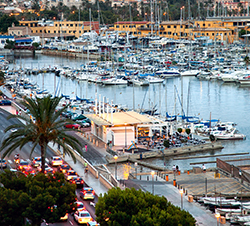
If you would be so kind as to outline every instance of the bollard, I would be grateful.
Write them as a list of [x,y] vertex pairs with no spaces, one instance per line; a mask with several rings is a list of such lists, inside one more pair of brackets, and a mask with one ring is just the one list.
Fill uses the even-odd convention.
[[149,180],[149,176],[147,176],[147,180]]
[[177,187],[176,186],[176,180],[174,178],[173,182],[173,186]]
[[182,172],[178,171],[178,175],[180,175],[180,173]]
[[141,174],[140,176],[140,181],[141,179]]
[[157,175],[155,180],[156,182],[157,180]]
[[188,191],[186,190],[185,194],[188,195]]
[[189,176],[190,173],[188,169],[187,173]]
[[169,177],[170,176],[166,175],[166,181],[169,181]]

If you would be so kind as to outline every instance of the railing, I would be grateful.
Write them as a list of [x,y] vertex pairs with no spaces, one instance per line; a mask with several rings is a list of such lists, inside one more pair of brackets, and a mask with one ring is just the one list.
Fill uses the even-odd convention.
[[246,181],[244,182],[250,183],[250,174],[243,170],[239,167],[235,166],[232,164],[230,164],[218,158],[216,160],[217,168],[218,168],[226,172],[232,176],[233,177],[237,178],[241,180],[241,182]]

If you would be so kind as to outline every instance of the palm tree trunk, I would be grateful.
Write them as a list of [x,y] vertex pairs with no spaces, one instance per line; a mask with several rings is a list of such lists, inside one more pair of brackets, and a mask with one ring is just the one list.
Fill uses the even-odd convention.
[[41,166],[42,171],[40,172],[44,173],[45,171],[45,149],[46,147],[43,143],[41,146],[40,144],[41,150],[41,159],[42,157],[41,161],[42,159],[41,163],[42,165],[41,164],[42,168]]

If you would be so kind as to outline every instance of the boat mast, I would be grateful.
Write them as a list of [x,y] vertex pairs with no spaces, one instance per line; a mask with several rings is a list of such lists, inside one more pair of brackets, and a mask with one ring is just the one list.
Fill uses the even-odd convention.
[[153,14],[152,9],[152,0],[150,0],[150,4],[151,16],[151,38],[153,35],[153,17],[152,12]]

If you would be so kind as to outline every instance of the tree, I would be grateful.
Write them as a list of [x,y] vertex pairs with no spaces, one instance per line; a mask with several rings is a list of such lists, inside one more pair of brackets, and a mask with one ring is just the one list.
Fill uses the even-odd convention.
[[15,16],[8,16],[7,14],[3,14],[5,15],[1,16],[0,21],[0,32],[2,33],[6,33],[8,31],[8,27],[11,27],[13,23],[17,26],[20,23],[16,20]]
[[169,140],[164,140],[163,145],[165,148],[169,148],[170,144],[169,145]]
[[247,55],[244,59],[245,65],[246,63],[247,71],[248,69],[249,62],[250,60],[248,56]]
[[24,116],[18,115],[12,115],[8,118],[18,118],[24,121],[24,124],[15,124],[11,125],[5,129],[5,132],[15,129],[15,131],[10,133],[8,137],[4,140],[2,144],[1,151],[4,150],[3,158],[7,155],[9,156],[15,149],[19,147],[21,149],[30,142],[32,143],[32,148],[30,154],[31,155],[37,145],[39,145],[41,154],[42,162],[42,172],[44,172],[45,166],[45,159],[47,147],[49,142],[60,145],[63,149],[64,154],[68,154],[76,161],[74,154],[72,150],[77,151],[81,156],[82,154],[81,144],[78,139],[66,132],[74,129],[68,129],[64,128],[65,123],[72,122],[71,120],[67,119],[59,119],[62,112],[68,108],[68,105],[59,110],[57,108],[59,103],[62,98],[56,97],[46,96],[48,97],[40,98],[36,97],[33,99],[26,97],[24,99],[21,103],[30,113],[30,119]]
[[0,177],[4,187],[0,189],[1,194],[0,199],[0,224],[4,226],[14,226],[25,225],[20,222],[24,222],[24,218],[27,218],[32,221],[32,226],[40,226],[43,218],[48,223],[54,223],[59,221],[61,217],[65,216],[65,214],[73,211],[74,203],[76,196],[75,194],[76,186],[66,182],[63,174],[58,172],[53,175],[50,174],[47,176],[39,172],[36,176],[30,175],[27,178],[24,174],[16,173],[6,170]]
[[96,220],[103,226],[113,225],[118,226],[134,225],[135,226],[145,225],[150,226],[160,226],[164,225],[173,226],[194,226],[196,221],[189,213],[173,205],[164,197],[160,197],[152,194],[148,192],[144,192],[140,190],[130,189],[121,190],[120,188],[111,188],[108,192],[100,196],[96,205]]

